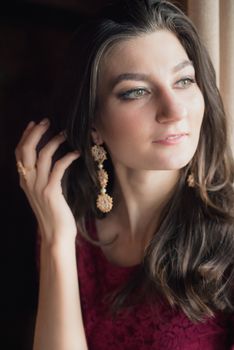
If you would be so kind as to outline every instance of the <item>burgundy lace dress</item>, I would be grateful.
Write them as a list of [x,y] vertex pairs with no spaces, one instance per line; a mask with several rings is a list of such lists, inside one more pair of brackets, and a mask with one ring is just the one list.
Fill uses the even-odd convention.
[[167,305],[160,302],[154,307],[144,304],[122,312],[120,316],[113,320],[108,314],[104,300],[104,296],[129,278],[137,267],[121,267],[114,265],[107,260],[101,249],[80,238],[77,257],[81,301],[82,307],[83,317],[89,350],[199,350],[223,350],[225,349],[234,350],[234,317],[222,314],[217,314],[215,318],[209,318],[205,322],[197,324],[192,323],[182,312],[174,311]]

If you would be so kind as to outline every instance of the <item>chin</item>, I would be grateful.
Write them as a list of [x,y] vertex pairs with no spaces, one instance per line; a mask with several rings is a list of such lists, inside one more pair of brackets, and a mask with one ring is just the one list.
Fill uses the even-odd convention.
[[160,166],[157,166],[157,170],[178,170],[183,168],[187,165],[189,164],[193,157],[195,152],[191,154],[187,154],[179,157],[178,156],[174,156],[174,158],[168,159],[161,162]]

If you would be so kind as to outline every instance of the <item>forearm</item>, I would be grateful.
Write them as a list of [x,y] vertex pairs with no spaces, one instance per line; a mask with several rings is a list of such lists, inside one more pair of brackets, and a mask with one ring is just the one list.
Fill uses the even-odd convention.
[[87,346],[82,317],[81,310],[77,270],[75,247],[75,243],[66,244],[49,247],[43,244],[41,246],[40,279],[39,299],[33,350],[87,350]]

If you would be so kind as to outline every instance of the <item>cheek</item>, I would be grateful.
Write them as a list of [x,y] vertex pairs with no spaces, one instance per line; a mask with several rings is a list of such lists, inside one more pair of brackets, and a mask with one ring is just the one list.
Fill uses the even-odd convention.
[[203,120],[204,112],[205,108],[203,95],[202,94],[199,89],[199,94],[198,94],[190,101],[192,108],[193,106],[192,111],[190,108],[191,113],[190,118],[193,130],[197,130],[198,135],[200,132],[201,125]]
[[115,138],[117,142],[121,138],[123,139],[133,137],[133,138],[138,136],[141,129],[139,123],[138,113],[131,110],[126,106],[118,107],[113,102],[111,108],[106,107],[102,112],[99,125],[100,127],[100,131],[102,134],[103,139],[112,143],[113,143]]
[[105,118],[105,120],[102,119],[101,123],[100,121],[100,131],[103,139],[105,143],[109,143],[109,141],[112,141],[117,138],[124,134],[124,133],[126,129],[126,124],[123,125],[122,121],[121,123],[121,118],[116,118],[112,115],[110,116],[106,115]]

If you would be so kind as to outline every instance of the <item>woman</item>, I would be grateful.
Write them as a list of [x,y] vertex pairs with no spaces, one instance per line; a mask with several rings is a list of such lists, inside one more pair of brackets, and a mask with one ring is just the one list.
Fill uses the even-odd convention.
[[[232,338],[234,229],[233,222],[233,162],[227,138],[226,121],[211,62],[190,20],[175,6],[165,1],[125,1],[108,7],[100,17],[82,25],[74,38],[67,78],[63,82],[63,101],[67,102],[66,112],[57,124],[62,132],[53,137],[39,152],[38,145],[42,137],[51,128],[48,118],[38,124],[30,121],[16,149],[16,155],[21,187],[25,192],[38,220],[40,235],[40,291],[34,343],[34,350],[125,349],[234,349],[234,342]],[[70,150],[54,162],[54,155],[65,140]]]

